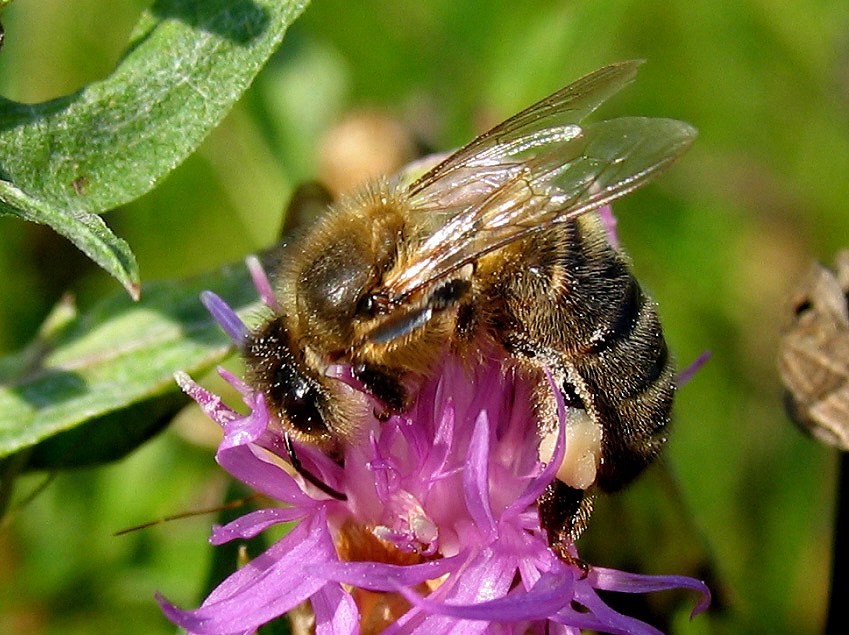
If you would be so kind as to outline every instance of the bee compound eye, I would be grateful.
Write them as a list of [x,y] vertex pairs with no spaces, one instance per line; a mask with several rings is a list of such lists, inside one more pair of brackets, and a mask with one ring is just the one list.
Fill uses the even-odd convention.
[[360,298],[356,305],[356,314],[365,317],[374,317],[378,315],[387,313],[392,303],[385,295],[378,293],[367,293]]
[[377,302],[373,294],[368,293],[362,296],[358,301],[356,305],[356,314],[360,316],[366,316],[371,317],[375,315],[376,313]]

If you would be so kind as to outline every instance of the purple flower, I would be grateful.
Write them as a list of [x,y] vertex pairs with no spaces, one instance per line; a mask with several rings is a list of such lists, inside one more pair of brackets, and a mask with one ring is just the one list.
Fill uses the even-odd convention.
[[[657,633],[652,626],[614,611],[599,598],[598,590],[638,593],[684,587],[703,595],[693,614],[706,609],[711,594],[702,582],[682,576],[644,576],[593,566],[586,572],[554,555],[540,526],[536,500],[553,478],[565,452],[564,424],[549,465],[540,462],[535,419],[529,405],[531,387],[512,366],[494,356],[474,364],[446,356],[437,372],[423,384],[410,410],[383,423],[368,415],[359,441],[348,448],[342,466],[310,446],[298,445],[296,454],[306,469],[348,498],[342,501],[329,496],[303,480],[291,467],[280,425],[270,415],[263,395],[223,370],[222,375],[239,390],[250,412],[243,416],[180,373],[177,382],[225,432],[215,458],[230,474],[283,505],[253,512],[212,532],[212,544],[253,536],[276,523],[299,521],[285,537],[222,582],[196,610],[183,611],[159,597],[165,615],[192,633],[250,633],[263,624],[309,602],[318,635],[360,633],[578,633],[582,628],[611,633]],[[218,297],[206,293],[204,301],[228,333],[239,342],[247,331],[235,314]],[[328,373],[354,390],[360,389],[346,366],[333,366]],[[269,305],[274,303],[263,274],[252,264],[259,291]],[[570,414],[559,401],[561,419],[565,424]]]

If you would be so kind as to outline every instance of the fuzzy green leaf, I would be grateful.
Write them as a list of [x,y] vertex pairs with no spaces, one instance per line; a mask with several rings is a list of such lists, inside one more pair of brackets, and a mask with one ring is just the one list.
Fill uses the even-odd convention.
[[20,104],[0,98],[0,179],[6,182],[0,193],[0,212],[47,224],[66,236],[132,291],[139,282],[135,262],[125,243],[90,216],[117,207],[149,191],[192,152],[229,111],[282,40],[286,30],[307,4],[306,0],[157,0],[138,22],[126,54],[109,77],[89,85],[77,93],[35,105]]
[[139,291],[138,267],[134,256],[126,242],[114,235],[99,215],[75,209],[61,209],[50,205],[27,194],[8,181],[0,181],[0,213],[18,216],[26,220],[51,226],[56,232],[66,237],[95,262],[115,277],[127,290],[133,299],[138,299]]
[[[223,359],[231,349],[230,342],[199,301],[198,294],[205,289],[213,289],[243,316],[256,309],[256,294],[245,267],[240,265],[188,280],[159,282],[145,285],[142,300],[135,303],[123,293],[105,300],[81,316],[76,316],[67,301],[61,304],[47,321],[35,341],[15,355],[0,359],[0,457],[31,447],[43,440],[76,427],[83,423],[176,390],[172,375],[177,369],[198,374]],[[144,438],[144,431],[127,430],[126,436]]]
[[26,459],[20,467],[22,471],[56,471],[105,464],[122,458],[162,430],[190,399],[182,393],[168,392],[133,404],[129,406],[89,420],[77,426],[54,435],[38,443],[26,455]]

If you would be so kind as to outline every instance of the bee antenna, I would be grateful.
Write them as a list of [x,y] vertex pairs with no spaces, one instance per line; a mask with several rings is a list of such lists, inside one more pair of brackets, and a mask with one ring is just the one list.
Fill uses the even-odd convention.
[[343,501],[347,501],[347,496],[328,485],[305,468],[297,456],[291,436],[287,433],[284,434],[286,446],[293,468],[308,482],[313,485],[326,494],[338,500]]

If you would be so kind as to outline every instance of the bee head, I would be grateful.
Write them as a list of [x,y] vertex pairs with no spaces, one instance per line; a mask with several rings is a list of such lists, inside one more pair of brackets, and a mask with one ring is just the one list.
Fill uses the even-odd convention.
[[333,436],[327,420],[327,412],[331,398],[322,378],[305,363],[303,353],[294,343],[286,326],[284,316],[277,315],[268,321],[251,335],[243,350],[246,365],[252,386],[264,394],[270,411],[278,418],[287,430],[294,432],[296,437],[314,443],[327,445],[332,442]]
[[346,350],[351,343],[356,323],[365,317],[359,309],[361,298],[379,281],[381,256],[375,254],[366,237],[349,232],[340,236],[333,234],[333,240],[324,244],[315,257],[306,263],[297,275],[296,304],[299,322],[312,341],[317,342],[317,347],[325,350]]
[[[459,301],[465,297],[471,288],[471,283],[467,280],[457,278],[442,282],[419,302],[395,311],[387,311],[387,316],[372,327],[365,337],[367,341],[379,344],[398,340],[411,334],[429,324],[433,318],[447,309],[455,307]],[[368,297],[368,307],[381,306],[380,298]],[[380,311],[372,308],[372,314]]]

